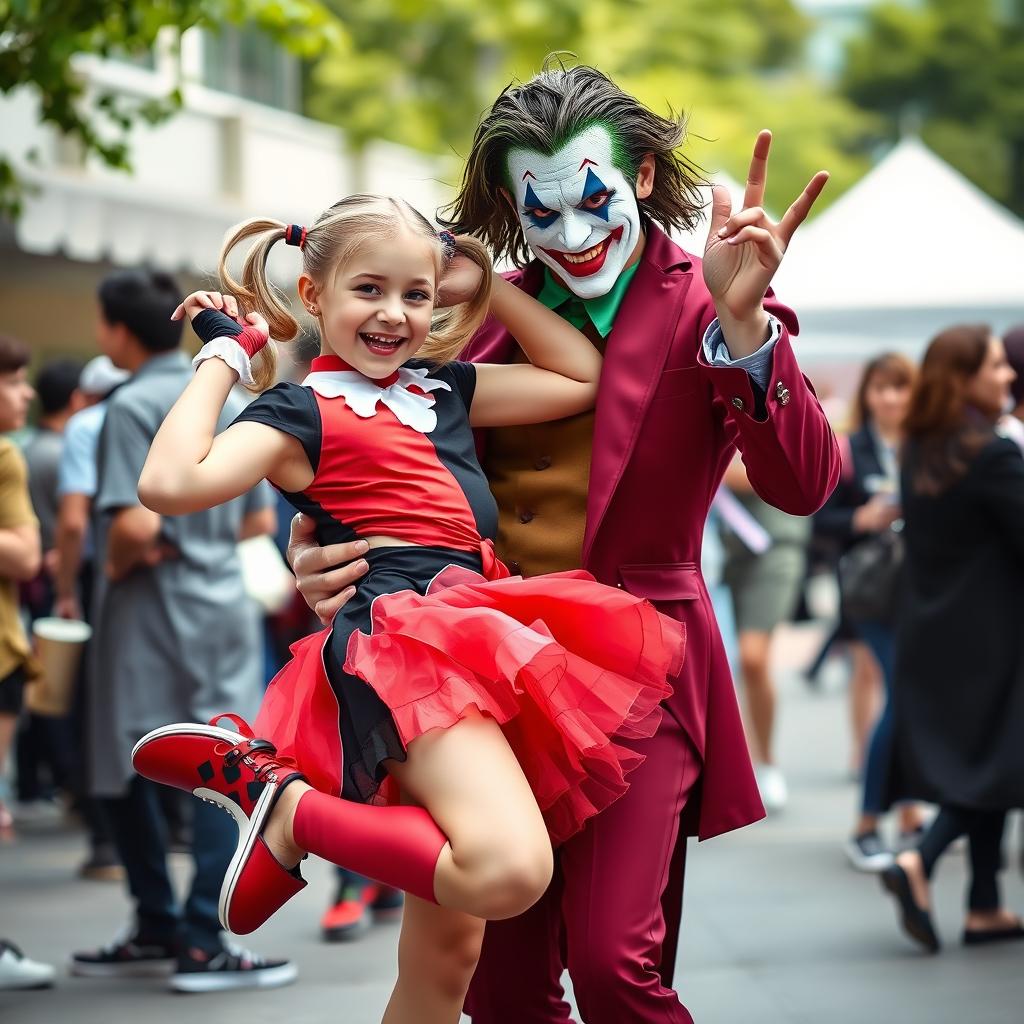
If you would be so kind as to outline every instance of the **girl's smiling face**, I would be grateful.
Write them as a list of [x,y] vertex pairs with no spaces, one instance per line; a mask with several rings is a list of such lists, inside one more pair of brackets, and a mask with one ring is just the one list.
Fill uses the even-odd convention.
[[366,376],[375,379],[385,378],[415,354],[428,338],[435,301],[437,267],[435,247],[427,240],[407,231],[363,245],[344,265],[338,267],[330,280],[319,290],[305,274],[299,281],[299,290],[305,305],[318,307],[323,347]]

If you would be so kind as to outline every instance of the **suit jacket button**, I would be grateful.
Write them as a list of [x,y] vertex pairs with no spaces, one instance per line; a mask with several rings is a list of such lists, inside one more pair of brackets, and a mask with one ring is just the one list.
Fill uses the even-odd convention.
[[732,404],[738,411],[742,412],[745,408],[745,404],[742,398],[736,396],[731,399]]
[[623,589],[624,584],[620,582],[616,584],[617,588],[622,589]]
[[519,517],[520,522],[523,524],[528,524],[533,520],[534,516],[532,512],[527,510],[522,512]]
[[791,399],[791,393],[784,383],[779,381],[776,386],[776,397],[780,405],[784,406],[788,405]]
[[507,563],[507,567],[512,575],[521,575],[522,573],[521,567],[519,562],[515,560],[511,560]]
[[552,466],[552,460],[550,456],[542,456],[535,461],[534,468],[538,471],[543,471]]

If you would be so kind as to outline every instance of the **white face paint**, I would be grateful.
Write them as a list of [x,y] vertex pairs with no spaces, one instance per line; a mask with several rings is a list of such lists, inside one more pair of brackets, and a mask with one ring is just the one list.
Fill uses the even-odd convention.
[[593,125],[569,141],[550,157],[530,149],[514,148],[508,152],[508,166],[517,210],[526,239],[535,256],[547,265],[572,292],[582,298],[593,298],[609,292],[641,237],[641,221],[633,184],[612,162],[612,138],[603,126]]

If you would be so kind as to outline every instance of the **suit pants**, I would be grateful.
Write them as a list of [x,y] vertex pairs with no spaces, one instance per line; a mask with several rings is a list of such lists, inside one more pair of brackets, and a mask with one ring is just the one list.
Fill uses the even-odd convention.
[[474,1024],[564,1024],[572,1019],[560,983],[563,966],[568,968],[582,1021],[587,1024],[692,1024],[692,1018],[671,987],[682,892],[682,859],[686,841],[680,839],[680,817],[699,777],[701,762],[693,744],[678,722],[667,711],[655,737],[629,744],[647,758],[629,777],[629,791],[559,849],[554,880],[544,897],[524,915],[508,921],[488,922],[480,961],[465,1004]]

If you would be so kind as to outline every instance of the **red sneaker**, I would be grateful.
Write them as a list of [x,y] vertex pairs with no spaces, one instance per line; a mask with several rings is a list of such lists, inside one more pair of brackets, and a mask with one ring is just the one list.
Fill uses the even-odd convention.
[[368,882],[343,886],[335,903],[326,910],[321,919],[320,926],[323,939],[328,942],[351,941],[360,937],[371,928],[373,920],[372,906],[378,895],[379,887],[376,883]]
[[237,725],[239,733],[208,724],[178,723],[149,732],[133,749],[134,769],[146,778],[190,792],[232,814],[239,828],[239,843],[225,876],[220,895],[219,914],[223,927],[240,935],[255,930],[306,884],[297,868],[289,870],[276,860],[260,835],[280,792],[289,783],[303,777],[288,759],[279,758],[271,741],[256,738],[245,721],[235,715],[221,715]]
[[141,739],[133,749],[132,760],[136,771],[150,780],[178,788],[219,806],[234,816],[241,830],[247,829],[255,809],[268,783],[280,783],[294,773],[293,766],[275,757],[276,749],[270,741],[256,738],[245,721],[235,715],[220,715],[211,722],[228,719],[239,728],[237,732],[215,726],[195,723],[177,723],[153,730]]

